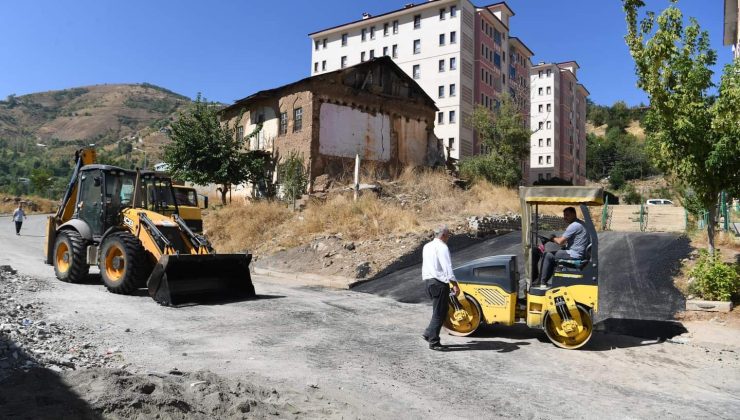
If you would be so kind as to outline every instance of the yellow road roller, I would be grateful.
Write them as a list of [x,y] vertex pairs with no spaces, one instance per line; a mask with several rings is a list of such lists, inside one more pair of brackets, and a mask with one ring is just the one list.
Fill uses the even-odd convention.
[[[522,211],[522,243],[524,262],[524,276],[519,273],[517,255],[490,256],[465,263],[454,270],[461,292],[458,297],[451,296],[448,314],[443,327],[452,335],[467,336],[472,334],[483,324],[498,324],[510,326],[519,322],[525,322],[530,328],[543,328],[549,340],[558,347],[569,349],[579,349],[588,342],[593,332],[593,318],[598,309],[598,238],[589,210],[589,206],[599,206],[603,204],[603,192],[602,188],[554,186],[520,187],[520,198]],[[540,234],[541,230],[539,209],[540,205],[578,206],[583,216],[583,224],[591,241],[582,259],[558,259],[552,280],[545,286],[533,287],[533,280],[538,278],[545,243],[551,239]],[[520,286],[524,290],[523,297],[520,293]]]

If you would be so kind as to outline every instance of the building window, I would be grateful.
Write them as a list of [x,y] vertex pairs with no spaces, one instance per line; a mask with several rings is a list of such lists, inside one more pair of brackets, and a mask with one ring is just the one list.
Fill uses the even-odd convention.
[[456,59],[457,58],[454,57],[450,58],[450,62],[449,66],[450,70],[456,70]]
[[445,20],[446,9],[442,8],[443,9],[439,9],[439,19],[441,20]]
[[319,50],[320,46],[320,42],[319,40],[315,40],[315,50]]
[[314,65],[314,72],[318,72],[319,67],[319,63],[317,62],[315,62]]
[[541,113],[543,112],[543,106],[541,103],[538,107],[538,112]]
[[393,30],[393,34],[397,34],[398,33],[399,23],[396,19],[394,22],[393,20],[392,26]]
[[538,72],[538,78],[542,78],[543,76],[543,71],[541,70],[539,71]]
[[326,38],[322,40],[322,48],[325,49],[327,48],[327,40]]
[[449,96],[451,97],[455,97],[456,95],[456,84],[450,84],[449,87]]
[[415,79],[419,79],[420,77],[420,65],[414,65],[413,68],[412,72],[414,80]]
[[448,122],[451,124],[455,124],[456,122],[456,112],[454,111],[449,111],[449,113]]
[[294,109],[294,121],[293,132],[297,132],[301,130],[302,128],[302,108],[298,108]]
[[421,41],[419,40],[414,40],[413,43],[413,54],[420,54],[421,52]]
[[444,72],[445,70],[445,60],[439,60],[438,63],[438,68],[439,72]]
[[375,58],[375,54],[374,49],[369,51],[369,57],[370,59],[374,59]]
[[494,52],[493,57],[493,62],[496,68],[501,69],[501,56],[496,52]]
[[450,150],[454,150],[454,138],[449,138],[448,141],[448,149]]
[[392,47],[392,56],[393,58],[397,58],[397,45],[394,44]]
[[552,156],[548,155],[546,161],[547,164],[550,164],[551,162],[551,157]]
[[340,60],[340,66],[341,68],[345,68],[347,64],[347,56],[342,56]]
[[543,174],[541,173],[539,174],[538,175],[538,181],[542,181],[543,179]]
[[552,74],[551,69],[547,69],[546,73],[547,75],[547,77],[551,77]]
[[543,140],[541,137],[538,142],[538,146],[541,147],[543,146]]
[[549,96],[551,93],[551,87],[548,86],[546,89],[546,92]]
[[498,30],[494,29],[493,35],[494,34],[493,38],[495,43],[500,46],[501,46],[502,41],[502,37],[500,32]]
[[452,18],[456,17],[457,13],[457,6],[454,6],[454,5],[450,7],[450,15]]
[[547,104],[546,107],[547,111],[550,112],[551,110],[551,104]]
[[361,52],[361,62],[364,62],[365,60],[366,53],[364,52],[365,51]]
[[543,88],[539,87],[541,88],[538,88],[538,95],[541,96],[543,95]]
[[551,129],[552,128],[552,124],[551,121],[547,121],[546,125],[547,129]]
[[366,41],[367,31],[367,29],[363,28],[361,31],[361,41],[364,42]]
[[343,46],[347,46],[348,40],[348,34],[344,33],[346,34],[342,34],[341,39],[341,45]]
[[440,46],[444,46],[445,44],[445,34],[440,34],[439,37],[439,44]]
[[326,70],[326,60],[323,60],[322,63],[321,67],[323,72],[324,71]]
[[551,140],[551,138],[547,138],[546,146],[547,144],[547,146],[551,146],[552,145]]
[[544,122],[539,122],[538,125],[538,127],[540,130],[544,128]]
[[388,36],[389,34],[389,24],[387,23],[385,23],[383,27],[383,34],[384,36]]
[[419,29],[421,26],[421,15],[415,15],[413,19],[414,19],[414,29]]
[[539,156],[538,159],[538,164],[541,164],[539,165],[543,164],[543,156]]
[[284,135],[287,133],[288,121],[287,112],[281,112],[280,117],[279,135]]
[[387,47],[383,47],[383,56],[388,56],[388,47],[386,46]]
[[375,28],[374,26],[370,28],[370,39],[375,39]]
[[438,86],[438,97],[443,99],[445,90],[444,86]]
[[438,112],[437,121],[438,124],[444,124],[444,112]]
[[244,127],[242,126],[237,126],[236,131],[236,139],[239,140],[243,139],[244,135]]
[[451,44],[455,44],[457,41],[456,35],[456,31],[452,31],[451,33],[450,31],[450,42]]

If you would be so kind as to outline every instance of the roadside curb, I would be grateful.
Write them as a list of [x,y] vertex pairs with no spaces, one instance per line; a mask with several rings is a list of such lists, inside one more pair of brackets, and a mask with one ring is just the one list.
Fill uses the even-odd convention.
[[715,301],[693,300],[686,300],[686,310],[690,311],[723,312],[727,313],[731,311],[733,306],[732,302]]
[[276,270],[270,267],[264,268],[252,266],[253,273],[260,276],[264,279],[271,283],[302,286],[316,286],[346,290],[353,286],[357,281],[357,279],[339,276],[322,275],[310,273],[292,273]]

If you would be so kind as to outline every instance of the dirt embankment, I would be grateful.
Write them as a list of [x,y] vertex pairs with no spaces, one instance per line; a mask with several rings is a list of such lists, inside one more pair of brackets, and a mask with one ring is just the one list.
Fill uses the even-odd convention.
[[327,418],[332,416],[331,404],[311,396],[311,388],[302,396],[258,385],[246,379],[228,379],[208,371],[184,372],[174,369],[164,372],[141,372],[127,364],[122,354],[109,343],[101,342],[92,331],[80,325],[67,325],[49,321],[45,311],[46,304],[35,299],[35,293],[49,287],[46,282],[19,275],[10,266],[0,266],[0,418],[56,419],[61,418],[90,419],[108,418],[125,419],[154,418],[181,419],[239,419],[247,417],[304,418]]

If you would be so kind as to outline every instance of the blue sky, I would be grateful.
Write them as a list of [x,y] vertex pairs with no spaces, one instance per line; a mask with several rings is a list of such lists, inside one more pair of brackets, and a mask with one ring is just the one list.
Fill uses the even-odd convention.
[[[0,1],[0,97],[103,83],[152,83],[191,97],[200,92],[210,100],[228,103],[259,90],[275,87],[310,75],[311,45],[307,33],[358,19],[363,11],[378,14],[399,8],[411,0],[350,1],[346,0],[284,0],[278,3],[249,0],[198,1],[192,0],[67,0]],[[507,4],[516,12],[510,23],[511,34],[523,40],[536,54],[532,61],[578,61],[581,66],[579,78],[591,92],[591,99],[600,104],[611,104],[619,99],[635,105],[647,99],[636,86],[632,60],[623,41],[625,26],[620,0],[508,0]],[[723,4],[720,0],[683,0],[678,3],[685,15],[696,17],[704,29],[709,31],[713,48],[718,51],[717,81],[722,66],[731,60],[731,50],[722,46]],[[669,3],[665,0],[648,0],[648,9],[660,11]],[[489,4],[479,0],[478,5]]]

